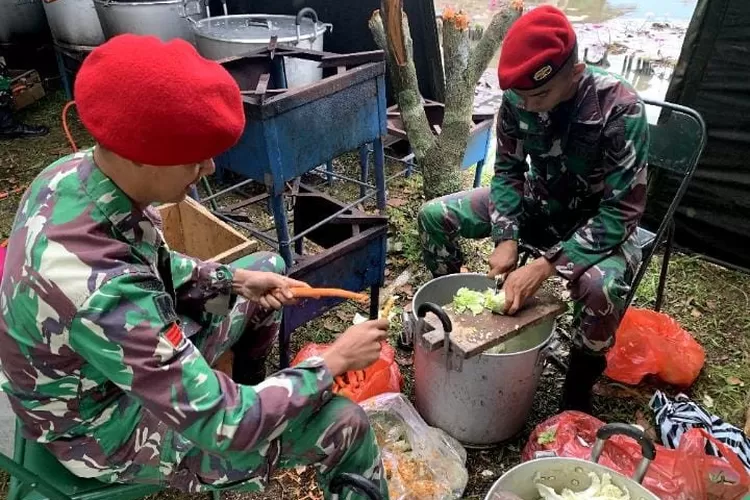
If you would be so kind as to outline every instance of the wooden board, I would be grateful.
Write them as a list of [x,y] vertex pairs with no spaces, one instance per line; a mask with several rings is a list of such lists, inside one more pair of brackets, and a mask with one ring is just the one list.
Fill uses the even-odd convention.
[[158,207],[163,223],[163,230],[165,239],[170,248],[186,255],[206,261],[228,263],[255,251],[258,245],[257,241],[248,239],[228,224],[214,216],[211,212],[193,199],[188,197],[178,204],[168,204]]
[[[487,311],[475,317],[469,312],[460,315],[460,319],[453,317],[454,326],[451,336],[451,349],[458,356],[468,359],[517,336],[521,334],[528,328],[558,316],[566,310],[566,304],[552,295],[545,294],[529,299],[519,312],[512,316],[498,315]],[[445,333],[439,320],[432,314],[428,314],[425,320],[434,329],[423,335],[422,345],[429,351],[434,351],[443,347]],[[450,317],[457,315],[448,313]]]

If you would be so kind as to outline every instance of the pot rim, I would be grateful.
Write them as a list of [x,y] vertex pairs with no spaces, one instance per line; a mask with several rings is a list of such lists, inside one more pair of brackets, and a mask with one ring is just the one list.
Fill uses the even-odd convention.
[[[286,15],[243,14],[215,16],[204,18],[191,24],[196,36],[209,40],[226,43],[249,44],[266,44],[270,42],[271,37],[265,38],[240,38],[227,39],[203,33],[201,30],[213,20],[234,19],[242,18],[247,19],[279,19],[296,20],[296,16]],[[278,38],[277,43],[287,43],[301,41],[305,41],[323,36],[326,32],[329,25],[319,22],[313,24],[315,29],[314,33],[301,34],[299,38],[295,35],[290,37]]]
[[[507,353],[491,353],[483,352],[476,356],[501,357],[508,357],[529,354],[535,351],[540,351],[549,345],[555,333],[554,325],[548,336],[542,341],[535,346],[522,351]],[[457,273],[441,276],[433,279],[424,284],[417,290],[412,299],[412,311],[411,313],[415,321],[419,321],[416,314],[417,308],[416,299],[421,291],[428,285],[435,282],[449,278],[454,278],[457,276],[477,276],[487,278],[487,274],[473,272],[471,273]],[[415,346],[420,345],[415,339],[414,344]],[[556,324],[556,319],[551,320]]]
[[178,4],[183,4],[185,0],[152,0],[140,2],[141,1],[121,0],[94,0],[94,3],[103,5],[104,6],[118,5],[135,6],[163,5]]
[[515,466],[506,472],[494,482],[484,500],[490,499],[490,494],[498,483],[507,478],[520,469],[529,467],[533,464],[539,465],[540,462],[567,462],[578,465],[585,468],[586,472],[596,472],[600,469],[614,477],[620,479],[625,482],[629,489],[637,489],[636,493],[642,496],[647,500],[659,500],[659,498],[642,484],[632,478],[599,463],[593,461],[570,457],[547,457],[529,460],[521,463]]

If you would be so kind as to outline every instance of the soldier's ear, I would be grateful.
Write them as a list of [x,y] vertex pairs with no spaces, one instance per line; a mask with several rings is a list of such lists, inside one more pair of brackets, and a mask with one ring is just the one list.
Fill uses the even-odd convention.
[[584,71],[586,67],[586,63],[579,62],[573,65],[573,77],[575,82],[579,82],[582,77]]

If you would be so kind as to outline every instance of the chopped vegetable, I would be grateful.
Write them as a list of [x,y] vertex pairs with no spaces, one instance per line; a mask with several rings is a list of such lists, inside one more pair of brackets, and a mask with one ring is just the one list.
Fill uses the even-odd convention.
[[545,431],[540,434],[537,440],[538,444],[545,445],[554,443],[556,438],[556,428],[552,428]]
[[591,479],[591,485],[585,490],[581,492],[574,492],[565,488],[561,494],[556,493],[552,488],[542,484],[536,484],[537,488],[542,500],[630,500],[629,493],[612,484],[610,475],[606,473],[603,474],[601,480],[597,474],[589,471],[588,475]]
[[472,290],[463,286],[456,293],[453,300],[453,307],[456,312],[460,314],[467,310],[471,311],[474,315],[479,315],[486,309],[498,314],[502,314],[505,306],[505,295],[504,290],[496,293],[492,288],[488,288],[484,293]]
[[503,290],[496,292],[490,288],[485,293],[485,308],[486,308],[497,314],[504,314],[505,305],[506,301],[505,297],[505,293]]
[[460,314],[464,312],[468,309],[475,315],[481,314],[484,310],[485,296],[482,292],[478,292],[462,286],[457,292],[454,297],[453,304],[455,311]]

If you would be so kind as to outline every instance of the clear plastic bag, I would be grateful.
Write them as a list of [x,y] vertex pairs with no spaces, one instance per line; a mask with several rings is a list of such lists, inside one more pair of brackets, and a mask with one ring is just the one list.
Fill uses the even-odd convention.
[[466,451],[460,443],[441,430],[428,426],[403,394],[399,393],[386,393],[366,400],[360,403],[368,415],[380,446],[391,500],[445,500],[461,498],[468,482],[468,472],[466,468]]

